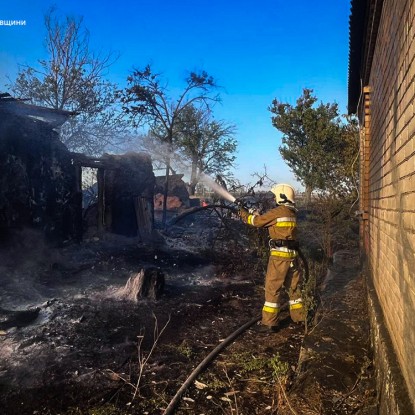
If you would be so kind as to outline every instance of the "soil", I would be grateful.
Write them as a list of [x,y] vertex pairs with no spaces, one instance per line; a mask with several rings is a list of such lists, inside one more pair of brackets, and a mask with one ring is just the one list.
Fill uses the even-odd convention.
[[[259,315],[263,299],[263,269],[260,261],[240,237],[237,245],[218,236],[224,231],[223,224],[217,217],[201,213],[180,223],[149,243],[109,236],[54,250],[35,242],[36,235],[21,235],[20,244],[2,258],[0,282],[0,374],[1,412],[8,415],[41,414],[162,414],[177,391],[193,370],[217,345],[242,325]],[[289,413],[289,391],[295,388],[299,372],[299,358],[304,340],[305,326],[292,323],[285,305],[282,312],[278,333],[261,333],[255,324],[228,346],[185,392],[175,414],[272,414]],[[165,275],[165,293],[158,299],[141,299],[136,302],[126,301],[120,294],[129,277],[148,265],[158,267]],[[235,229],[242,224],[231,218]]]

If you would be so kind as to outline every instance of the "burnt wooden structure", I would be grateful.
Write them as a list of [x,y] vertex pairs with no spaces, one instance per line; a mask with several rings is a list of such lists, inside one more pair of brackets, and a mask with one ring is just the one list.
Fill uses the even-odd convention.
[[79,185],[81,185],[82,167],[88,167],[97,169],[98,202],[93,207],[97,223],[97,231],[100,236],[106,232],[145,239],[150,235],[153,229],[154,215],[153,201],[155,181],[150,155],[143,153],[135,153],[131,152],[123,155],[112,155],[106,154],[99,158],[88,157],[82,154],[73,154],[73,161],[76,168]]
[[5,242],[17,231],[21,231],[28,228],[38,230],[50,241],[58,243],[70,239],[80,239],[82,232],[82,219],[80,207],[82,195],[72,162],[72,155],[59,139],[58,134],[54,129],[62,124],[73,113],[29,105],[6,94],[0,94],[0,239]]
[[75,113],[34,106],[13,98],[8,94],[0,94],[0,242],[10,240],[17,231],[28,229],[39,230],[49,241],[59,243],[70,240],[81,241],[84,231],[84,226],[82,206],[82,167],[97,168],[98,201],[94,212],[97,229],[99,236],[108,232],[144,239],[153,232],[154,208],[153,204],[155,180],[150,156],[144,153],[129,153],[122,155],[112,155],[106,154],[99,158],[93,158],[70,152],[60,140],[56,129]]

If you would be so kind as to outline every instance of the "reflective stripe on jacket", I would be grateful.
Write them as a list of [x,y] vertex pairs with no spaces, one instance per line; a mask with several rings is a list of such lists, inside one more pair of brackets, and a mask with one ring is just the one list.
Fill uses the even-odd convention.
[[296,217],[291,217],[285,217],[277,218],[277,221],[274,226],[278,227],[279,228],[288,228],[292,229],[296,227]]
[[295,208],[283,205],[280,205],[275,208],[268,211],[261,215],[250,214],[242,208],[240,213],[243,221],[248,224],[255,227],[263,227],[267,228],[271,239],[281,239],[296,240],[296,213]]

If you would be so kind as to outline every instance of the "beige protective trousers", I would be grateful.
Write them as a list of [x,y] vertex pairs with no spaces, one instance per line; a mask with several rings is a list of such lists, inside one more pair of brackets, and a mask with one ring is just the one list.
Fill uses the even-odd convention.
[[301,291],[300,286],[301,274],[298,267],[298,262],[297,258],[290,260],[283,260],[274,256],[270,256],[269,258],[265,282],[265,303],[262,312],[262,324],[269,326],[276,326],[280,307],[279,303],[281,290],[284,284],[290,299],[290,314],[293,322],[305,321],[305,315],[301,297]]

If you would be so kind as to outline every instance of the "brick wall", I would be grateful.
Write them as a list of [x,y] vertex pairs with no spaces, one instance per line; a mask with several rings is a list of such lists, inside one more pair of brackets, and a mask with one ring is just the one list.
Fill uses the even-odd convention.
[[367,200],[368,221],[365,230],[369,234],[367,250],[375,289],[382,308],[387,328],[391,336],[394,348],[413,403],[415,402],[415,149],[415,0],[384,0],[369,82],[370,94],[370,120],[365,121],[370,130],[370,149],[368,168],[365,173],[369,181]]

